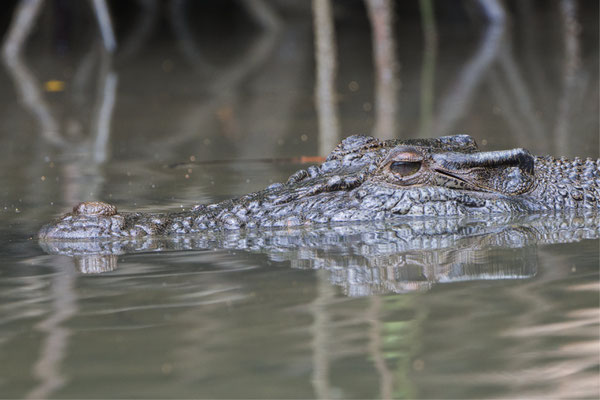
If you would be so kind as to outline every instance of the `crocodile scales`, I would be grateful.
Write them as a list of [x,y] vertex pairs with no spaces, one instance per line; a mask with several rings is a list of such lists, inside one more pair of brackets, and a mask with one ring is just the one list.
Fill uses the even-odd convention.
[[355,135],[345,139],[334,149],[323,164],[298,171],[285,183],[273,184],[264,190],[210,205],[199,205],[188,211],[165,214],[117,212],[116,206],[101,202],[84,202],[76,206],[73,211],[42,227],[38,235],[43,240],[117,238],[186,234],[217,230],[229,230],[302,226],[332,222],[380,221],[406,216],[414,217],[433,216],[474,216],[490,214],[511,214],[542,212],[570,209],[597,212],[600,207],[600,159],[572,159],[534,156],[524,149],[484,152],[479,150],[474,140],[468,135],[447,136],[433,139],[381,140],[372,137]]

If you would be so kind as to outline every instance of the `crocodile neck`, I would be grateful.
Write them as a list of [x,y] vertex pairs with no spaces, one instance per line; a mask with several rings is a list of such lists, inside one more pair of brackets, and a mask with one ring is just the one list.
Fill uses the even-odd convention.
[[598,209],[600,192],[600,177],[598,173],[600,166],[600,160],[575,158],[571,160],[563,157],[558,159],[550,156],[536,157],[535,172],[535,186],[529,197],[546,210],[577,209]]

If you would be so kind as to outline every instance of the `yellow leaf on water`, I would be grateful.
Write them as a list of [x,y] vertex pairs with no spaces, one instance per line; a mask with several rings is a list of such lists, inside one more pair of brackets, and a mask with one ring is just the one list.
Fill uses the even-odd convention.
[[56,80],[49,80],[44,83],[44,87],[47,92],[56,92],[63,91],[65,87],[65,83],[64,81]]

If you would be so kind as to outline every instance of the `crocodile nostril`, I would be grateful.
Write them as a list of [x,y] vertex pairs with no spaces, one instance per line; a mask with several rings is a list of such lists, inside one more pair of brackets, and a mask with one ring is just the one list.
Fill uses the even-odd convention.
[[117,208],[110,204],[103,202],[83,202],[76,205],[73,209],[73,213],[80,215],[97,216],[101,215],[106,216],[112,216],[117,214]]

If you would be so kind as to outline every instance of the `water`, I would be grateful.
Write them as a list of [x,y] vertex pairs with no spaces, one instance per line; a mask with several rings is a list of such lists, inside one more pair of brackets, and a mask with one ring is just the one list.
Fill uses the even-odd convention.
[[[471,221],[420,221],[227,235],[218,237],[134,242],[101,259],[82,255],[86,248],[41,248],[34,236],[41,225],[83,200],[104,199],[124,210],[178,210],[251,192],[284,180],[297,169],[308,166],[296,157],[326,153],[313,106],[314,81],[310,11],[300,7],[283,15],[286,21],[267,57],[236,80],[226,73],[203,73],[175,43],[167,25],[156,28],[164,37],[111,64],[94,45],[79,43],[61,56],[42,57],[49,44],[43,34],[34,32],[24,62],[40,87],[49,80],[65,81],[64,91],[39,91],[57,131],[28,102],[17,102],[20,87],[30,81],[8,68],[0,76],[0,169],[0,308],[0,398],[168,398],[368,398],[597,397],[600,393],[600,285],[598,221],[569,215]],[[426,76],[418,13],[398,24],[401,87],[394,137],[469,132],[484,150],[525,147],[538,154],[598,157],[598,26],[596,5],[578,5],[581,26],[575,68],[566,72],[558,7],[509,10],[512,21],[499,38],[455,9],[437,9],[439,39],[431,106],[421,101]],[[340,136],[373,130],[376,118],[368,20],[356,6],[338,9],[338,75]],[[244,48],[244,30],[228,37],[229,44]],[[486,62],[486,49],[496,49]]]
[[[598,279],[598,240],[538,245],[520,234],[519,224],[550,225],[552,218],[519,220],[506,229],[504,221],[477,223],[460,234],[438,234],[426,239],[416,229],[426,229],[424,222],[371,226],[339,226],[310,231],[268,232],[215,238],[210,246],[194,248],[194,238],[179,238],[177,243],[188,251],[155,252],[162,242],[136,245],[144,249],[140,254],[118,254],[106,273],[65,255],[47,254],[29,237],[14,232],[34,232],[41,221],[27,221],[19,215],[5,212],[2,233],[5,242],[0,281],[0,365],[4,365],[1,383],[4,397],[172,397],[321,397],[330,398],[419,397],[423,398],[591,396],[598,391]],[[265,183],[273,173],[265,165],[231,165],[232,170],[243,166],[247,175]],[[221,166],[196,167],[192,175],[222,178]],[[181,168],[163,168],[157,187],[177,179]],[[597,237],[597,221],[587,225],[588,237]],[[110,185],[129,185],[109,176]],[[440,232],[458,229],[450,222]],[[240,183],[242,189],[251,189],[252,183]],[[172,210],[178,208],[177,202],[170,201]],[[148,176],[157,173],[147,166]]]
[[598,318],[598,242],[593,241],[570,245],[544,246],[537,250],[535,275],[515,280],[460,282],[434,285],[429,291],[355,298],[347,297],[341,288],[331,284],[328,271],[292,269],[289,261],[275,262],[260,254],[226,251],[195,251],[180,253],[145,254],[119,257],[119,269],[105,275],[83,275],[65,257],[36,254],[23,260],[24,251],[41,253],[30,243],[21,245],[21,255],[5,258],[2,276],[2,338],[3,394],[8,397],[27,395],[34,397],[50,393],[55,397],[167,397],[175,393],[182,397],[286,397],[291,393],[299,397],[421,397],[542,396],[546,395],[589,396],[597,390]]

